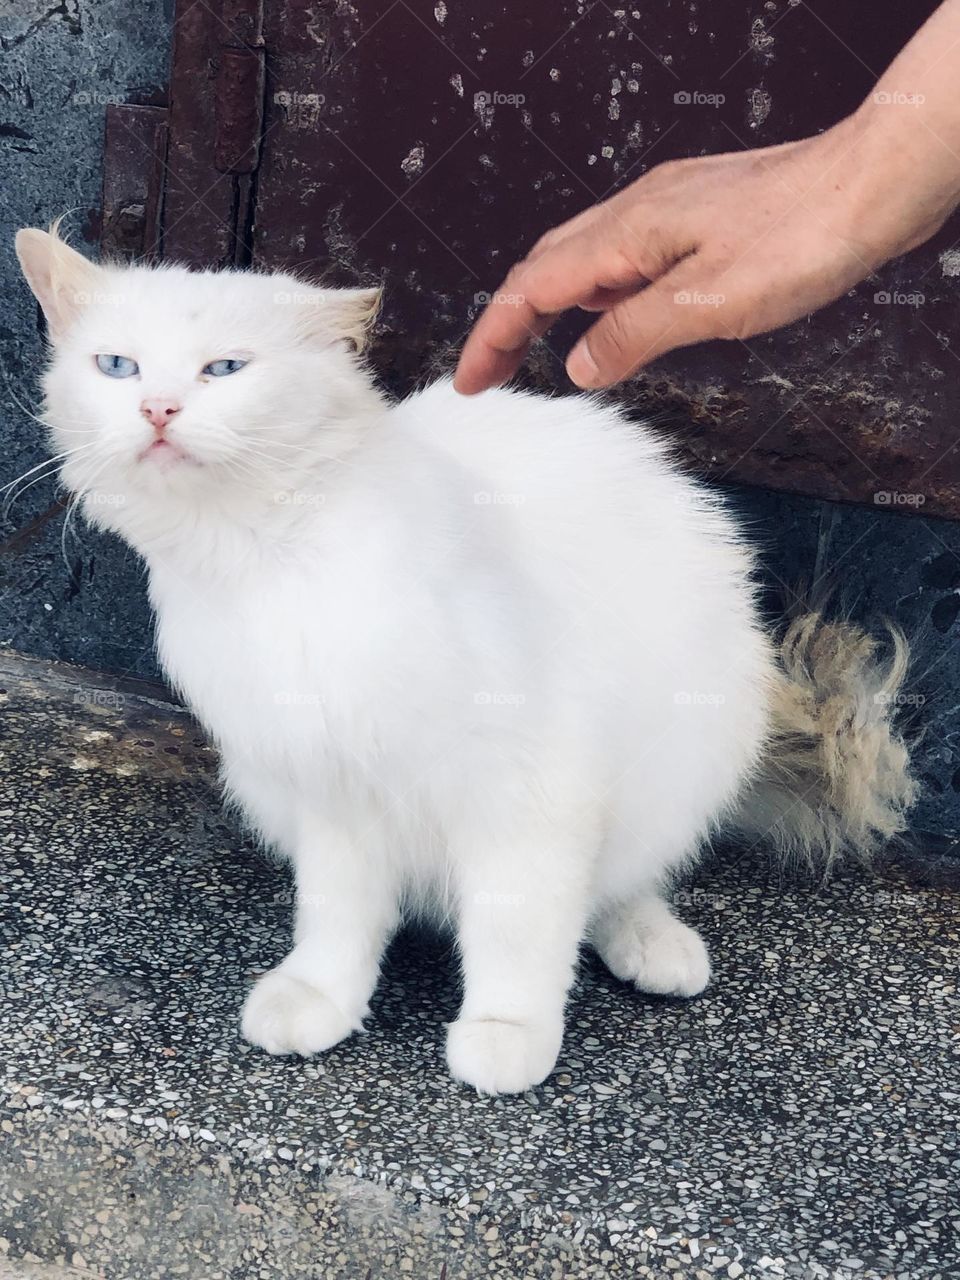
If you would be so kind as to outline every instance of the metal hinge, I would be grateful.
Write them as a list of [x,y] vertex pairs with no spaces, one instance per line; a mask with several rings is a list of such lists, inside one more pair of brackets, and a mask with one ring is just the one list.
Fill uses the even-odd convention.
[[212,0],[199,6],[195,0],[178,0],[173,25],[173,57],[167,106],[111,105],[107,110],[104,156],[101,253],[148,260],[162,257],[200,265],[233,265],[250,261],[249,232],[255,197],[255,172],[260,161],[264,113],[265,73],[262,0]]
[[262,29],[262,0],[224,0],[221,25],[224,37],[221,43],[215,88],[215,119],[214,164],[221,173],[251,174],[258,166],[263,125],[265,62]]

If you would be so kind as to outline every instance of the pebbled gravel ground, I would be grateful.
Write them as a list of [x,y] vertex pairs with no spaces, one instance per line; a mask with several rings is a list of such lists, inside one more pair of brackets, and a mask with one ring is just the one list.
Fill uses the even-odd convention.
[[292,896],[287,872],[258,854],[221,815],[210,779],[213,757],[189,721],[156,689],[0,653],[0,1275],[42,1280],[92,1275],[114,1280],[415,1276],[419,1280],[704,1276],[922,1280],[960,1276],[960,1077],[957,1070],[960,889],[916,864],[874,877],[851,873],[827,887],[780,884],[758,854],[727,851],[676,894],[680,912],[710,939],[717,976],[705,996],[687,1004],[639,996],[585,958],[558,1070],[545,1085],[520,1098],[479,1098],[448,1079],[442,1062],[443,1024],[455,1015],[458,978],[448,944],[409,933],[392,948],[368,1031],[313,1062],[271,1059],[239,1040],[237,1012],[251,978],[278,960],[286,947]]

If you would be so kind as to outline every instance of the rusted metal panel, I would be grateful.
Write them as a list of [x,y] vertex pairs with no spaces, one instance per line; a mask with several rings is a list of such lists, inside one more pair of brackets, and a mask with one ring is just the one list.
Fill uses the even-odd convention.
[[[853,0],[847,5],[768,3],[664,4],[652,13],[566,3],[520,12],[492,2],[456,8],[420,0],[365,5],[361,12],[286,0],[267,13],[267,131],[256,211],[255,258],[265,265],[295,265],[343,279],[386,274],[388,308],[377,360],[391,382],[401,388],[448,364],[483,297],[542,230],[599,199],[664,159],[774,143],[822,129],[853,108],[934,4],[905,10]],[[960,516],[960,473],[955,442],[960,369],[954,349],[960,329],[960,264],[949,250],[959,228],[955,221],[936,241],[885,270],[814,319],[745,344],[716,344],[671,355],[618,393],[636,409],[673,410],[685,449],[711,475],[822,495]],[[531,362],[530,382],[563,388],[562,356],[574,333],[567,324]]]
[[[668,159],[772,144],[821,130],[854,108],[936,3],[902,6],[885,0],[850,0],[840,7],[821,0],[666,0],[654,9],[616,8],[575,0],[520,7],[490,0],[459,6],[440,0],[369,0],[361,7],[330,0],[274,0],[263,15],[267,70],[263,139],[249,247],[256,264],[301,268],[335,281],[385,278],[388,305],[374,359],[389,384],[400,391],[449,366],[484,298],[540,233]],[[684,451],[707,474],[825,496],[960,517],[960,462],[956,444],[960,381],[960,253],[953,249],[960,227],[955,219],[936,240],[886,268],[819,315],[772,336],[675,352],[616,393],[637,412],[670,410]],[[174,67],[171,165],[182,185],[202,188],[204,171],[215,181],[213,88],[228,25],[250,9],[238,2],[211,16],[205,5],[181,4]],[[168,195],[169,252],[188,261],[244,260],[243,192],[236,174],[214,188],[215,212]],[[569,319],[530,360],[526,380],[543,388],[567,388],[561,361],[579,325]],[[248,17],[232,46],[257,48]]]
[[[250,191],[249,177],[234,172],[227,135],[216,126],[228,116],[227,84],[233,80],[228,70],[220,77],[224,49],[242,50],[250,34],[249,6],[218,0],[200,4],[182,0],[176,7],[170,89],[170,137],[163,222],[163,256],[192,265],[230,265],[245,260],[244,234]],[[233,158],[242,167],[250,152],[250,133],[246,127],[233,150]]]
[[102,252],[115,256],[148,260],[160,255],[160,220],[167,142],[167,110],[151,106],[110,104],[106,107],[100,242]]

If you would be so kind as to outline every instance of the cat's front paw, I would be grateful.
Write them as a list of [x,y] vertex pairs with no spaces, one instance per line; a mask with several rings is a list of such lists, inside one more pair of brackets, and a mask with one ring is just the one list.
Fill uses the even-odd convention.
[[248,996],[242,1012],[241,1029],[246,1040],[274,1055],[297,1054],[307,1056],[327,1050],[359,1028],[322,991],[275,968],[260,978]]
[[553,1021],[533,1022],[511,1022],[492,1019],[460,1019],[449,1025],[447,1041],[447,1062],[452,1075],[484,1094],[508,1094],[522,1092],[542,1082],[553,1069],[559,1052],[563,1030],[562,1018]]

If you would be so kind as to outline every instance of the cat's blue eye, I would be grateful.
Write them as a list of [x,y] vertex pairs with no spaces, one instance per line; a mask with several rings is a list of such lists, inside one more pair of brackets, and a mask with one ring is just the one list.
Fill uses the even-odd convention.
[[203,374],[214,377],[223,377],[237,372],[246,366],[247,360],[235,358],[223,358],[208,363],[202,370]]
[[139,373],[139,366],[135,361],[127,357],[115,354],[98,354],[95,359],[99,370],[108,376],[116,378],[125,378],[133,376]]

